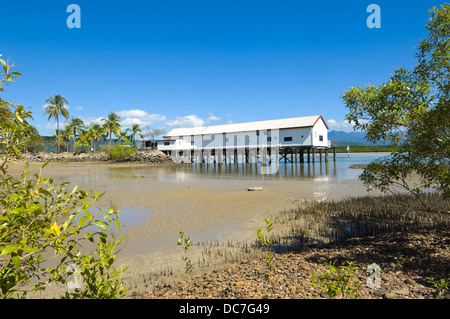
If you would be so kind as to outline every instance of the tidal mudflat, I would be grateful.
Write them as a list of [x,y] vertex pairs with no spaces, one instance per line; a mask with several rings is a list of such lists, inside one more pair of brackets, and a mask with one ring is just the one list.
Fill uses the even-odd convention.
[[[105,193],[99,204],[122,211],[119,216],[122,226],[122,235],[127,236],[118,255],[117,265],[125,264],[129,266],[127,274],[131,289],[138,289],[141,284],[139,278],[151,272],[169,271],[168,269],[182,269],[181,248],[177,245],[178,229],[183,230],[191,239],[193,243],[215,242],[220,243],[255,241],[255,230],[264,226],[264,219],[280,211],[296,207],[305,201],[336,199],[367,194],[366,189],[357,178],[362,170],[349,168],[354,164],[364,164],[384,154],[338,154],[336,162],[332,160],[305,164],[280,163],[278,174],[268,175],[260,175],[257,165],[192,165],[186,164],[176,165],[150,166],[142,164],[96,163],[50,163],[44,170],[44,175],[54,178],[56,183],[66,181],[83,189]],[[201,255],[201,245],[192,248],[190,254]],[[248,192],[249,187],[262,187],[262,191]],[[32,162],[30,170],[36,170],[39,164]],[[19,173],[21,165],[14,165],[14,170]]]

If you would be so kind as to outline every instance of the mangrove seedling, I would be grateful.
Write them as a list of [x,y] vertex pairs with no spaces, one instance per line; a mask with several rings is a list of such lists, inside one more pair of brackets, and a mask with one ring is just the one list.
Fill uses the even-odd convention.
[[[257,229],[256,232],[258,240],[262,247],[264,247],[266,254],[266,264],[269,270],[273,268],[272,267],[273,254],[269,251],[271,246],[273,242],[273,239],[269,239],[263,236],[261,229]],[[268,235],[272,229],[273,224],[270,219],[270,217],[266,219],[265,218],[266,226],[266,227],[265,231]]]
[[185,236],[185,233],[179,229],[177,229],[179,234],[179,239],[178,237],[177,245],[182,246],[183,250],[184,250],[184,254],[181,259],[185,262],[186,269],[186,273],[187,273],[191,274],[194,269],[195,266],[188,257],[187,254],[188,250],[191,245],[190,237],[189,236]]

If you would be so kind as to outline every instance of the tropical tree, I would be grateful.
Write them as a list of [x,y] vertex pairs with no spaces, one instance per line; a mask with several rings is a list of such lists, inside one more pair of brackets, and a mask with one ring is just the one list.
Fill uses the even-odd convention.
[[120,141],[123,142],[127,141],[131,139],[131,135],[129,135],[129,130],[131,129],[127,129],[124,131],[119,132],[118,136],[117,136]]
[[37,137],[34,131],[29,129],[30,124],[27,121],[27,119],[32,119],[30,108],[25,108],[21,105],[16,105],[3,101],[0,97],[0,155],[0,172],[5,173],[4,169],[8,166],[11,160],[22,159],[21,150],[27,147],[29,141]]
[[109,137],[109,144],[111,144],[111,140],[112,134],[115,134],[116,136],[120,133],[121,129],[121,124],[120,126],[121,119],[116,113],[110,112],[107,119],[103,119],[104,123],[103,126],[105,133],[107,133]]
[[83,151],[84,146],[85,146],[89,147],[90,145],[91,140],[90,133],[89,131],[82,131],[80,134],[79,139],[75,142],[74,147],[74,148],[80,146]]
[[[69,105],[67,101],[63,96],[59,95],[55,95],[54,97],[49,97],[46,101],[48,104],[45,109],[45,114],[49,115],[48,119],[49,121],[52,117],[56,120],[57,124],[57,135],[60,131],[59,130],[59,120],[61,116],[67,119],[69,117],[69,113],[65,106],[65,105]],[[60,148],[59,140],[60,142],[59,135],[58,136],[57,141],[58,141],[57,148],[57,154],[58,152],[59,154]]]
[[133,124],[131,128],[130,139],[131,137],[131,141],[136,147],[136,138],[138,137],[143,138],[142,130],[138,124]]
[[30,137],[25,141],[24,150],[27,152],[35,152],[33,153],[40,151],[42,148],[44,143],[42,138],[39,133],[36,127],[30,124],[26,124],[23,128],[24,129],[24,133]]
[[73,132],[74,148],[74,153],[75,151],[75,146],[78,132],[78,136],[81,136],[82,130],[84,127],[84,122],[79,118],[71,118],[71,119],[66,126],[66,129],[72,132]]
[[[354,123],[354,128],[359,129],[366,133],[366,138],[372,142],[388,141],[394,149],[390,156],[370,163],[361,175],[361,179],[367,184],[385,191],[395,191],[394,187],[404,188],[419,199],[425,190],[438,191],[445,198],[450,198],[450,64],[448,58],[450,54],[450,4],[431,9],[429,22],[426,27],[429,33],[426,39],[419,41],[416,57],[418,62],[412,70],[401,68],[397,69],[386,83],[376,86],[372,84],[365,87],[355,87],[345,91],[342,96],[345,103],[350,111],[347,115],[349,122]],[[419,183],[411,184],[411,178],[415,173],[419,178]]]
[[98,141],[102,140],[104,131],[102,126],[100,124],[93,122],[92,122],[88,128],[89,136],[90,140],[94,143],[92,143],[94,152],[95,152],[95,147],[96,141]]
[[55,131],[56,132],[52,133],[52,137],[50,141],[51,145],[56,148],[58,147],[58,143],[59,143],[61,148],[66,147],[66,152],[68,149],[68,145],[69,139],[68,141],[68,136],[65,130],[61,130],[55,129]]

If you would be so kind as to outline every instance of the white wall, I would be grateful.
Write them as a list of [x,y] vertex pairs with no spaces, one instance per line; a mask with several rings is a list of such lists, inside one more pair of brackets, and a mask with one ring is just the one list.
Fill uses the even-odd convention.
[[[158,150],[165,151],[174,149],[181,150],[215,149],[226,148],[234,149],[235,148],[260,148],[270,146],[274,147],[279,146],[328,146],[328,131],[322,120],[319,120],[314,127],[264,131],[260,131],[258,136],[256,131],[250,132],[228,133],[224,134],[195,136],[194,137],[188,136],[173,138],[175,141],[171,141],[169,146],[165,146],[161,140],[158,144]],[[286,137],[291,137],[293,141],[285,141]],[[271,138],[271,142],[266,141],[269,135]],[[195,141],[192,146],[191,141]],[[322,135],[322,141],[319,140]]]
[[[280,130],[280,132],[279,141],[281,146],[312,146],[312,132],[311,128],[297,128],[295,129],[286,129]],[[288,138],[291,137],[293,141],[288,141],[284,138]]]
[[[328,130],[323,121],[320,119],[313,128],[313,145],[316,146],[322,146],[327,147],[328,145]],[[320,136],[322,136],[324,140],[320,141],[320,140]]]

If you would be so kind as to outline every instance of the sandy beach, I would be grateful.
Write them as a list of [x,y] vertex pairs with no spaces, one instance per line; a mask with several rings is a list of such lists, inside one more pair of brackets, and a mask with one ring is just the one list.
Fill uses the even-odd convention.
[[[122,226],[122,235],[127,236],[118,255],[116,266],[127,265],[128,269],[125,275],[129,293],[140,292],[145,288],[141,279],[150,273],[155,273],[171,269],[173,278],[183,274],[182,249],[177,245],[178,229],[183,230],[193,243],[190,253],[192,257],[201,255],[201,245],[194,245],[209,242],[223,243],[232,242],[251,242],[256,240],[255,230],[265,226],[264,219],[282,210],[296,207],[305,201],[342,198],[348,196],[356,196],[368,194],[365,188],[358,179],[330,179],[325,175],[312,178],[298,178],[276,179],[217,175],[209,178],[196,175],[186,176],[185,169],[122,163],[50,163],[44,170],[44,175],[54,178],[56,183],[71,181],[70,187],[77,185],[82,189],[105,192],[100,204],[121,211],[119,216]],[[11,173],[20,173],[23,165],[17,164],[11,167]],[[40,163],[31,163],[30,171],[37,171]],[[248,191],[249,187],[263,187],[262,191]]]

